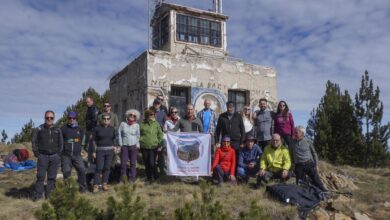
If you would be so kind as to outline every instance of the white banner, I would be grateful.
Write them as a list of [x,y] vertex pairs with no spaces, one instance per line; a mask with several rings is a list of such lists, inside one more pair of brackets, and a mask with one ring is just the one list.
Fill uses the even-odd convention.
[[210,176],[211,162],[211,135],[209,134],[198,133],[172,132],[168,132],[167,136],[167,155],[168,175],[181,176]]

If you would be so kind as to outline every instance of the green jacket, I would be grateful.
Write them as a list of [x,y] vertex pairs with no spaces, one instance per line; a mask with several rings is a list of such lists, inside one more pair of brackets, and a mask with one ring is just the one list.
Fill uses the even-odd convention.
[[289,151],[286,147],[282,145],[275,149],[275,148],[270,145],[268,145],[265,149],[260,161],[260,168],[263,170],[267,170],[273,172],[277,172],[283,170],[289,170],[291,166],[291,161]]
[[163,142],[163,133],[161,127],[159,123],[155,121],[145,121],[145,120],[141,123],[140,130],[140,147],[146,149],[154,149],[160,146],[162,146]]

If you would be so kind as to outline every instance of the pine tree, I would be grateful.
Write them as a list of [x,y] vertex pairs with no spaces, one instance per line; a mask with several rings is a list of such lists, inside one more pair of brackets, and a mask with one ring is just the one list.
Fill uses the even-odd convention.
[[333,163],[340,164],[360,165],[356,157],[356,155],[362,156],[361,138],[357,119],[354,113],[354,105],[347,90],[343,94],[338,85],[329,81],[327,81],[325,94],[321,99],[319,106],[312,112],[311,118],[308,123],[309,136],[311,135],[313,139],[313,143],[320,157]]
[[364,158],[365,166],[383,166],[390,163],[390,155],[388,147],[388,141],[390,137],[390,124],[388,121],[386,125],[382,125],[383,110],[384,108],[383,104],[380,100],[380,90],[378,86],[374,89],[373,81],[370,78],[367,69],[361,79],[361,87],[355,97],[355,108],[356,114],[360,123],[360,128],[364,135],[365,151],[365,157]]
[[76,103],[76,104],[68,106],[64,112],[61,118],[56,122],[56,126],[60,127],[64,125],[67,121],[67,113],[71,111],[74,111],[78,113],[78,122],[80,127],[85,128],[85,117],[87,109],[87,106],[85,100],[87,96],[93,97],[96,107],[101,110],[103,109],[103,103],[105,100],[109,100],[110,96],[109,90],[106,90],[104,94],[102,96],[92,88],[88,88],[85,92],[82,93],[82,98],[79,99]]
[[4,143],[6,143],[6,141],[8,137],[8,136],[5,130],[3,129],[1,134],[2,136],[1,142]]
[[11,140],[12,143],[18,143],[27,142],[31,142],[33,133],[35,128],[32,119],[30,119],[30,121],[24,125],[21,132],[20,133],[16,133],[12,139]]

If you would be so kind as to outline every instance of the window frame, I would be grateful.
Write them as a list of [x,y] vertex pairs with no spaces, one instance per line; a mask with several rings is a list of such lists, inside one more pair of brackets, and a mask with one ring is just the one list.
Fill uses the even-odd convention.
[[186,14],[176,13],[175,32],[175,37],[176,41],[192,43],[220,48],[223,48],[222,41],[222,22],[214,20],[193,16]]

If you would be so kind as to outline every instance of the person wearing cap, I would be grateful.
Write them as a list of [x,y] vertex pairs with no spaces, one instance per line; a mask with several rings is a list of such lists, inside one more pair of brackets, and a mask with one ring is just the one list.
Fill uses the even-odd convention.
[[263,182],[268,183],[272,179],[280,179],[281,181],[285,181],[289,179],[290,175],[291,175],[289,171],[291,167],[291,163],[290,154],[288,148],[283,145],[281,141],[281,138],[279,134],[276,133],[272,135],[271,145],[266,147],[260,161],[260,170],[258,173],[257,182],[256,186],[259,187],[261,186]]
[[52,110],[47,110],[44,115],[45,123],[39,126],[35,131],[32,138],[32,149],[35,157],[37,157],[37,178],[35,186],[35,193],[34,200],[38,200],[42,198],[44,191],[44,181],[47,175],[47,182],[45,195],[48,199],[52,191],[55,187],[57,173],[61,160],[60,155],[62,151],[63,147],[63,139],[61,129],[55,127],[54,123],[55,115]]
[[108,183],[112,161],[117,144],[118,134],[115,128],[110,125],[110,115],[106,113],[102,113],[102,120],[103,120],[102,124],[95,127],[92,133],[93,141],[93,156],[96,160],[96,165],[94,182],[93,191],[94,193],[98,192],[100,188],[105,191],[109,190]]
[[[140,119],[140,114],[138,110],[134,109],[126,110],[125,117],[126,115],[126,121],[121,123],[118,131],[119,135],[119,144],[121,147],[120,155],[121,171],[121,175],[122,181],[128,180],[129,184],[130,183],[134,182],[136,178],[136,166],[137,162],[138,150],[140,147],[139,138],[140,140],[140,125],[136,122]],[[130,169],[127,169],[127,164],[130,159]]]
[[255,176],[259,170],[260,168],[260,159],[263,152],[257,144],[255,144],[255,138],[251,135],[247,135],[246,137],[245,146],[244,148],[240,150],[238,157],[237,178],[245,182],[248,182],[250,176]]
[[153,104],[150,108],[150,110],[153,110],[155,114],[155,118],[158,123],[159,123],[161,128],[163,128],[166,118],[168,112],[165,109],[161,108],[162,104],[162,102],[160,100],[156,98],[153,102]]
[[144,119],[140,127],[140,147],[145,168],[146,176],[147,176],[145,184],[150,184],[155,180],[159,180],[159,175],[157,171],[156,160],[157,152],[157,148],[163,144],[163,133],[159,123],[155,120],[155,112],[149,109],[144,112]]
[[[119,121],[117,115],[113,112],[111,110],[111,105],[109,101],[105,100],[104,102],[103,100],[103,111],[102,113],[106,113],[110,115],[110,125],[116,129],[118,129],[119,125]],[[100,114],[98,117],[100,123],[102,123],[102,114]]]
[[83,160],[81,156],[82,146],[81,144],[84,133],[82,129],[79,126],[77,120],[77,113],[72,111],[67,114],[67,124],[61,128],[63,138],[64,146],[61,156],[61,165],[64,179],[68,179],[71,175],[72,167],[74,166],[77,172],[78,181],[79,189],[82,193],[87,191],[86,176],[86,171]]
[[215,142],[218,148],[220,141],[220,136],[224,137],[225,136],[229,136],[231,139],[231,146],[236,150],[237,154],[240,148],[240,147],[244,147],[245,133],[245,129],[242,117],[238,112],[235,112],[234,102],[230,101],[226,103],[227,109],[227,111],[223,113],[219,116],[215,133]]
[[231,141],[230,137],[226,136],[225,135],[222,139],[222,143],[221,147],[216,150],[212,166],[213,178],[213,180],[214,184],[219,185],[223,182],[225,181],[229,181],[233,184],[236,184],[235,172],[236,168],[236,155],[235,151],[230,145]]
[[168,112],[168,108],[164,105],[164,97],[163,95],[159,95],[155,98],[161,103],[160,109],[163,110],[167,115],[169,111]]

